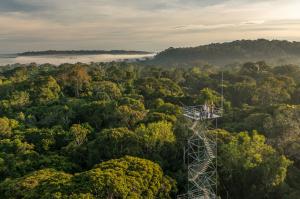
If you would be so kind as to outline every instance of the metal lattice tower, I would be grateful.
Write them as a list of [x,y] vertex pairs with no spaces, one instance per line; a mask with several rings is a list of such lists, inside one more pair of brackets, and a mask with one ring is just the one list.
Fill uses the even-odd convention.
[[191,120],[193,123],[190,128],[193,132],[193,134],[188,140],[187,156],[188,166],[188,180],[189,182],[188,193],[183,195],[178,196],[177,199],[216,199],[217,197],[216,193],[217,189],[217,158],[216,160],[217,142],[216,137],[211,137],[207,135],[206,121],[216,119],[222,116],[222,108],[210,107],[207,105],[202,105],[200,106],[184,106],[183,108],[184,116]]

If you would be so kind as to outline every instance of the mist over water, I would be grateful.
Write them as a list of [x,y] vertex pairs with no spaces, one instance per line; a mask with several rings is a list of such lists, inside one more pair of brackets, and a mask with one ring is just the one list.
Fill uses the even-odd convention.
[[128,55],[124,54],[120,55],[112,54],[102,54],[98,55],[57,55],[35,56],[22,56],[12,57],[4,56],[0,56],[0,66],[19,63],[20,64],[31,64],[29,63],[43,64],[47,63],[55,65],[59,65],[65,63],[69,63],[73,64],[79,62],[83,63],[100,62],[122,61],[131,60],[150,58],[151,58],[156,54],[132,54]]

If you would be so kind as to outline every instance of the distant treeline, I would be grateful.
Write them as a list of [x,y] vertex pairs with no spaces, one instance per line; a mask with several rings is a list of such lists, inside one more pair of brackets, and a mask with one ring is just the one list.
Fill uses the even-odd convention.
[[14,58],[18,55],[15,54],[0,54],[0,58]]
[[167,65],[180,66],[206,64],[210,64],[223,66],[225,65],[237,63],[242,63],[250,61],[255,61],[264,60],[269,63],[276,64],[281,64],[300,63],[300,42],[294,42],[274,40],[271,41],[263,39],[256,40],[240,40],[231,42],[221,43],[215,43],[196,47],[184,48],[169,48],[164,51],[160,52],[154,59],[149,62],[149,64],[153,65]]
[[149,54],[152,52],[140,51],[135,51],[117,50],[112,50],[108,51],[102,50],[69,50],[61,51],[53,50],[50,50],[46,51],[34,51],[19,53],[18,56],[32,56],[51,55],[89,55],[108,54],[127,54],[125,55],[132,54]]

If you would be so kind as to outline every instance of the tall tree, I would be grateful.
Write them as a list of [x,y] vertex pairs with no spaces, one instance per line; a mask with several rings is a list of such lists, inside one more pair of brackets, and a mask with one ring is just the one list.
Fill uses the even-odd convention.
[[219,134],[220,141],[218,159],[219,166],[220,184],[221,182],[220,188],[221,194],[225,196],[228,195],[232,198],[237,199],[241,198],[248,199],[257,198],[261,199],[265,198],[280,185],[284,182],[288,167],[292,162],[285,157],[278,154],[275,149],[265,143],[265,137],[255,132],[251,134],[244,132],[235,135],[231,135],[227,132],[221,131]]

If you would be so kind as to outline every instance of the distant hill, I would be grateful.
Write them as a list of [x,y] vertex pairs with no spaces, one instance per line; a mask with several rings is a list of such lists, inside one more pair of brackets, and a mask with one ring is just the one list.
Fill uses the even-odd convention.
[[151,54],[151,52],[141,51],[135,51],[117,50],[106,51],[104,50],[71,50],[61,51],[53,50],[49,50],[47,51],[35,51],[19,53],[18,56],[34,56],[53,55],[89,55],[108,54],[113,54],[120,55],[127,54],[125,55],[132,54]]
[[256,40],[240,40],[231,42],[221,43],[215,43],[196,47],[184,48],[170,48],[157,54],[154,58],[148,62],[148,64],[167,65],[176,65],[180,66],[198,64],[211,64],[223,66],[224,65],[236,63],[243,63],[249,61],[259,61],[263,60],[271,64],[287,64],[291,63],[298,64],[300,63],[300,42],[294,42],[275,40],[270,41],[263,39]]

